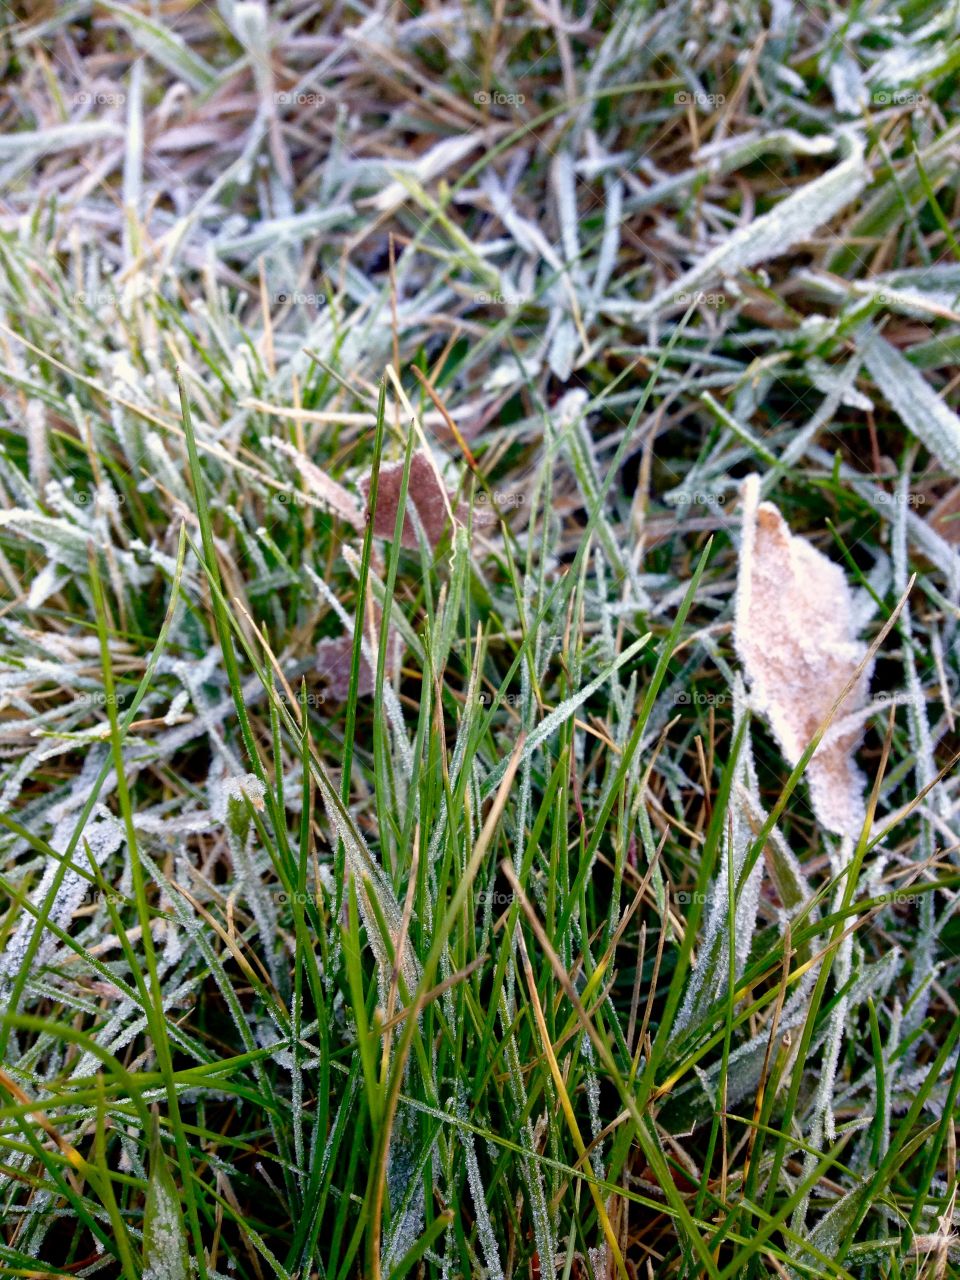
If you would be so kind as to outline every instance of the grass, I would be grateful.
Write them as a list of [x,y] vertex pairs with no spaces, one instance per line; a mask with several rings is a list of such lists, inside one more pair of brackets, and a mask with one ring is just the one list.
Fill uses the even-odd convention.
[[[960,472],[956,6],[884,0],[870,6],[488,6],[132,5],[102,2],[5,10],[0,137],[0,1275],[140,1278],[661,1277],[941,1278],[957,1275],[957,731]],[[842,566],[857,594],[860,634],[877,655],[857,760],[866,777],[867,820],[858,836],[833,836],[816,822],[804,773],[818,739],[791,768],[751,695],[732,640],[744,477],[754,472],[791,527]]]

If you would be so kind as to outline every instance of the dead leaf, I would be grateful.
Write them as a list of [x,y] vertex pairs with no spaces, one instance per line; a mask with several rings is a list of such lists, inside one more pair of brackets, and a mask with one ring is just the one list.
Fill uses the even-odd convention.
[[[412,453],[406,503],[414,505],[430,546],[435,548],[451,524],[452,510],[450,496],[443,486],[431,461],[424,452]],[[393,538],[402,483],[404,464],[400,462],[380,468],[376,508],[374,516],[374,534],[379,537]],[[413,522],[409,515],[405,515],[401,540],[402,546],[416,550],[419,544]],[[370,476],[360,480],[360,487],[369,502]]]
[[294,461],[309,491],[326,505],[334,514],[339,516],[359,531],[363,531],[364,523],[363,513],[355,499],[344,487],[330,477],[319,467],[287,441],[274,437],[271,441],[275,448],[284,453]]
[[951,544],[960,543],[960,485],[956,485],[941,498],[932,509],[927,517],[927,521],[941,537]]
[[[351,632],[345,632],[340,636],[321,639],[317,645],[317,670],[325,684],[326,695],[332,702],[343,703],[348,700],[353,651],[353,636]],[[390,677],[402,661],[404,647],[402,638],[395,628],[391,627],[386,655],[385,676]],[[366,657],[361,654],[358,678],[358,697],[368,696],[375,691],[375,670]],[[375,624],[379,633],[381,612],[378,606],[374,605]],[[373,643],[368,632],[366,637],[369,643]]]
[[[804,539],[792,534],[775,504],[759,501],[759,478],[753,474],[743,483],[742,498],[744,509],[735,621],[735,646],[750,683],[753,705],[766,716],[783,755],[794,766],[868,651],[857,635],[853,596],[843,570]],[[857,835],[864,819],[864,779],[852,757],[861,737],[861,721],[848,719],[866,704],[870,675],[869,663],[840,707],[805,770],[815,815],[823,827],[837,834]]]

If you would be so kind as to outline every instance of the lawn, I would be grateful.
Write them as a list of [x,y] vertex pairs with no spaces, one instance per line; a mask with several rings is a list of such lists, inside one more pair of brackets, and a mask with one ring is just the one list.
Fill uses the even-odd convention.
[[957,1192],[960,587],[960,3],[571,0],[364,3],[33,0],[2,10],[0,110],[0,1276],[167,1280],[631,1280],[758,1277],[931,1280],[960,1275]]

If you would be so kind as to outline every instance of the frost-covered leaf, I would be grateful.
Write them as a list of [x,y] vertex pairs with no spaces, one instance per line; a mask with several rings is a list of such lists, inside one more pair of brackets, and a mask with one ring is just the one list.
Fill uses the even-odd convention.
[[151,1147],[147,1195],[144,1213],[143,1238],[144,1280],[189,1280],[190,1268],[185,1229],[181,1211],[179,1195],[160,1139],[158,1122],[154,1119]]
[[[316,649],[316,667],[325,685],[326,695],[335,703],[345,703],[349,695],[354,643],[352,631],[347,631],[340,635],[319,640]],[[361,653],[358,678],[357,694],[361,697],[369,696],[375,690],[375,667],[376,649],[370,644],[365,652]],[[391,626],[386,651],[385,674],[390,677],[399,665],[403,655],[403,640],[397,629]],[[382,612],[374,603],[373,610],[377,641],[381,625]]]
[[[751,475],[743,487],[743,526],[736,604],[735,639],[737,651],[749,679],[753,704],[766,716],[788,763],[795,765],[867,653],[866,647],[857,636],[855,601],[842,569],[801,537],[792,534],[777,507],[767,501],[757,505],[759,478]],[[870,671],[866,668],[847,695],[806,768],[814,814],[825,828],[840,835],[857,833],[864,818],[863,779],[852,757],[860,736],[860,725],[845,726],[842,717],[858,711],[866,705]]]
[[[447,138],[437,144],[411,164],[394,166],[397,171],[424,185],[445,173],[486,140],[482,132],[471,132],[461,136]],[[383,189],[372,202],[378,212],[389,212],[406,201],[409,193],[407,185],[399,179]]]
[[708,284],[784,253],[799,242],[805,240],[851,202],[863,188],[867,175],[862,141],[854,134],[843,134],[847,156],[830,171],[788,195],[771,211],[744,224],[702,258],[678,279],[638,307],[638,319],[651,318],[663,311],[687,305],[692,295]]

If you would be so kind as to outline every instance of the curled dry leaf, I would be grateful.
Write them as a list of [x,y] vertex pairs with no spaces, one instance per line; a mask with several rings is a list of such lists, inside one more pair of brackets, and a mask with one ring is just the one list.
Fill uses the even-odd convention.
[[[744,509],[735,621],[735,645],[751,686],[752,702],[767,718],[788,763],[794,766],[866,655],[867,649],[857,636],[853,595],[842,569],[800,536],[793,535],[775,504],[759,501],[759,478],[753,474],[744,483],[742,495]],[[869,663],[839,708],[805,770],[815,815],[823,827],[837,834],[857,835],[864,819],[864,779],[852,759],[862,731],[854,714],[865,706],[870,676]]]
[[[450,495],[444,486],[431,459],[421,450],[411,455],[407,494],[407,506],[414,505],[430,546],[435,548],[451,525],[452,518],[465,519],[466,509],[459,505],[454,513]],[[378,537],[393,538],[402,483],[404,466],[403,461],[380,468],[374,524],[374,534]],[[419,546],[415,527],[408,513],[404,519],[401,542],[404,547],[414,550]],[[369,502],[370,476],[360,480],[360,487]]]
[[[468,506],[459,502],[454,509],[452,496],[445,487],[431,458],[421,450],[411,455],[407,492],[407,509],[402,528],[401,545],[415,551],[419,545],[417,533],[408,509],[414,506],[430,547],[435,549],[450,528],[453,518],[463,523],[469,520]],[[317,647],[317,668],[325,684],[326,695],[336,702],[344,702],[348,698],[353,647],[352,634],[346,632],[339,636],[321,640]],[[373,516],[373,533],[380,538],[393,538],[403,479],[404,463],[398,462],[380,468],[376,507]],[[392,675],[402,660],[405,645],[399,633],[392,627],[386,655],[386,675]],[[374,692],[375,680],[373,667],[365,654],[361,658],[358,682],[358,696],[366,696]],[[489,507],[480,506],[474,509],[472,522],[475,530],[490,525],[496,517]],[[369,475],[358,481],[369,507],[371,479]],[[368,651],[375,654],[379,636],[368,635]],[[381,625],[380,608],[374,607],[374,625],[378,633]]]
[[[418,451],[411,455],[407,492],[407,508],[414,506],[430,547],[435,548],[450,527],[454,512],[450,495],[444,487],[432,461],[424,452]],[[317,647],[317,668],[324,682],[327,696],[334,702],[344,702],[348,699],[354,639],[349,631],[339,636],[321,640]],[[404,463],[381,466],[373,522],[375,537],[393,538],[403,478]],[[402,660],[404,645],[398,632],[392,627],[386,654],[386,675],[392,675]],[[358,681],[358,696],[367,696],[374,691],[375,677],[373,666],[365,652],[361,657]],[[403,521],[401,542],[404,547],[415,550],[419,545],[413,520],[408,512]],[[375,655],[381,624],[381,610],[374,605],[373,622],[377,635],[367,634],[367,652]],[[358,482],[369,506],[371,478],[368,474]],[[455,514],[458,519],[466,519],[466,510],[459,505]]]

